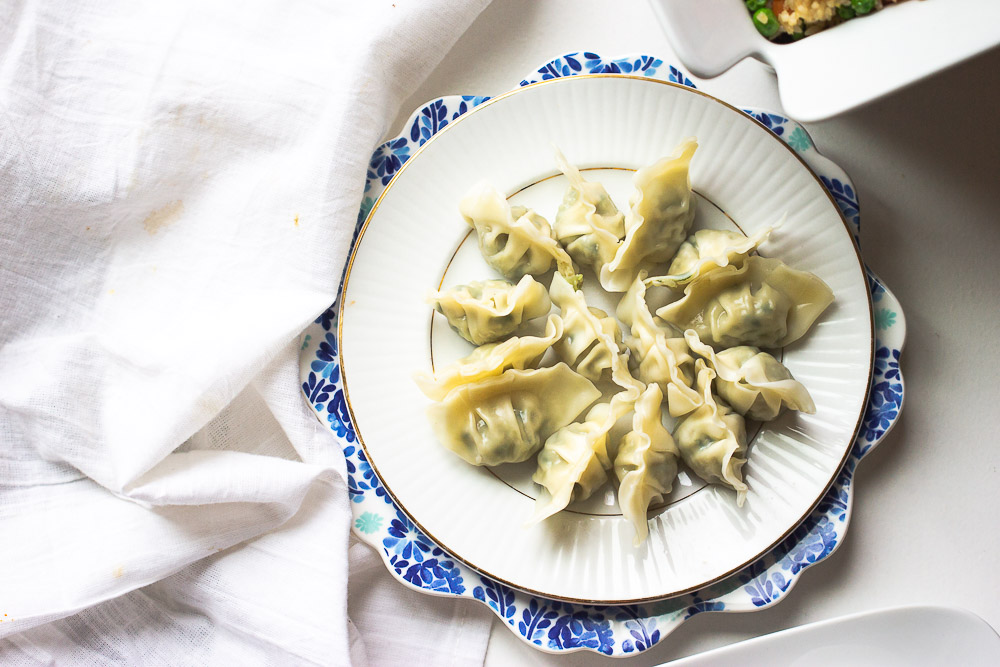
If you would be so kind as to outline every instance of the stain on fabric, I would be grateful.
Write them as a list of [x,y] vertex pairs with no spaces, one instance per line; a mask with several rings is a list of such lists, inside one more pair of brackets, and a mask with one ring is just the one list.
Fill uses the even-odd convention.
[[184,209],[182,200],[177,200],[151,212],[143,221],[143,227],[150,235],[154,235],[160,230],[166,227],[175,221],[183,213]]

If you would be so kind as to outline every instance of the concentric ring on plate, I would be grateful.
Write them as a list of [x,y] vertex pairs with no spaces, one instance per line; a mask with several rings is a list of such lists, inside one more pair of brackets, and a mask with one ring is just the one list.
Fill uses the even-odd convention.
[[[874,341],[870,298],[860,257],[846,223],[821,182],[791,149],[743,112],[704,94],[669,82],[616,75],[589,75],[546,81],[494,98],[454,121],[413,155],[375,203],[349,262],[338,324],[345,393],[355,428],[370,463],[400,508],[431,538],[462,562],[504,583],[545,597],[603,604],[620,604],[670,597],[703,587],[753,562],[795,528],[823,496],[845,460],[859,428],[870,382]],[[681,138],[694,135],[701,144],[690,169],[693,187],[751,233],[787,214],[787,220],[766,248],[766,254],[821,276],[837,298],[807,337],[783,350],[785,363],[814,396],[816,415],[787,414],[762,428],[744,470],[750,490],[745,507],[736,509],[731,493],[713,486],[670,506],[650,520],[650,540],[640,548],[632,547],[632,529],[622,517],[562,513],[533,528],[524,527],[533,502],[485,470],[469,466],[437,443],[423,414],[428,403],[411,380],[412,371],[429,368],[428,330],[432,314],[423,294],[437,285],[448,265],[448,282],[494,277],[485,261],[451,256],[469,230],[456,209],[459,199],[474,182],[486,179],[508,195],[557,173],[550,147],[555,143],[581,168],[634,169],[669,153]],[[531,201],[541,214],[551,217],[559,201]]]

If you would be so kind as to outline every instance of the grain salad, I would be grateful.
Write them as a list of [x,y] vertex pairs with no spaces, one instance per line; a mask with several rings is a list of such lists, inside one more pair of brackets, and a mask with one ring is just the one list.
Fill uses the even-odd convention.
[[865,15],[880,9],[886,4],[893,4],[900,0],[745,0],[746,5],[759,32],[768,39],[781,42],[792,41],[856,17]]

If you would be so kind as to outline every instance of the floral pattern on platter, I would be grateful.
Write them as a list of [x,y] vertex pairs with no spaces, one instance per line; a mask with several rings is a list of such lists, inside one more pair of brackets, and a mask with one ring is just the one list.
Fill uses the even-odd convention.
[[821,180],[834,199],[844,216],[855,228],[855,238],[858,239],[860,230],[860,208],[856,192],[849,181],[827,176],[820,174]]
[[[334,303],[303,333],[300,369],[303,395],[322,421],[330,426],[344,449],[356,534],[379,551],[391,572],[404,584],[425,592],[469,598],[487,606],[520,639],[544,651],[557,652],[588,650],[611,656],[633,655],[654,646],[686,620],[700,613],[748,611],[767,607],[784,598],[804,570],[826,559],[843,540],[849,520],[856,466],[898,420],[904,394],[899,362],[906,324],[898,302],[870,270],[867,277],[876,309],[876,354],[872,387],[861,430],[835,483],[809,517],[773,550],[740,572],[695,593],[640,605],[592,606],[545,599],[516,590],[466,567],[429,540],[395,504],[374,472],[358,442],[344,398],[336,333],[338,303]],[[354,240],[378,195],[419,146],[459,116],[490,98],[465,95],[436,99],[415,112],[406,123],[404,134],[380,146],[373,156]],[[806,131],[792,120],[768,111],[744,109],[788,144],[815,170],[858,235],[859,207],[853,185],[841,169],[818,154]],[[681,70],[647,54],[608,59],[591,52],[574,52],[548,62],[522,81],[521,85],[562,76],[592,73],[622,73],[658,78],[695,87]]]
[[410,520],[402,511],[396,508],[395,515],[387,529],[387,536],[382,539],[382,546],[385,554],[389,556],[388,564],[400,579],[424,590],[448,594],[461,595],[465,592],[463,568],[459,568],[449,555],[427,538]]
[[[752,117],[762,124],[773,133],[780,137],[784,137],[786,127],[789,123],[789,119],[777,114],[751,109],[744,109],[744,112]],[[805,148],[801,149],[796,146],[791,146],[797,150],[805,150],[811,145],[811,141],[806,141]],[[803,145],[800,139],[799,146]]]
[[783,138],[788,145],[798,152],[804,153],[814,149],[814,145],[810,137],[803,127],[780,114],[754,109],[743,109],[743,111],[759,122],[776,135]]
[[[663,65],[663,60],[647,55],[634,55],[611,59],[606,59],[596,53],[583,51],[570,53],[550,61],[537,69],[534,73],[521,81],[519,85],[524,86],[550,79],[583,74],[622,74],[626,75],[654,77]],[[658,78],[695,88],[693,82],[677,67],[667,65],[667,76]]]

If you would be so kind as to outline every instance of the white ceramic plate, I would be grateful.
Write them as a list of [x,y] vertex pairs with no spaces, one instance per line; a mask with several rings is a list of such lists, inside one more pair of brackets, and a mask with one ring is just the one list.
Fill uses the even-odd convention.
[[650,0],[677,55],[697,77],[714,77],[749,55],[770,64],[777,74],[782,105],[789,115],[801,121],[815,121],[828,118],[885,95],[1000,44],[1000,3],[995,0],[909,0],[852,20],[790,44],[775,44],[762,37],[753,26],[748,11],[741,0]]
[[[618,603],[663,598],[699,588],[752,562],[788,534],[818,502],[845,460],[860,423],[872,371],[872,315],[864,272],[852,236],[831,197],[794,151],[739,111],[698,92],[661,81],[615,76],[580,76],[528,86],[477,107],[439,133],[406,163],[376,204],[349,264],[340,316],[341,363],[352,420],[369,461],[392,496],[428,536],[460,560],[497,580],[551,598],[602,603]],[[634,549],[632,527],[616,512],[609,489],[588,506],[575,506],[534,529],[523,526],[532,509],[534,489],[524,481],[529,469],[492,471],[467,465],[436,442],[423,413],[428,403],[410,379],[412,372],[466,352],[445,327],[436,329],[431,350],[432,312],[423,301],[428,288],[494,276],[466,239],[469,230],[457,212],[457,202],[473,183],[484,178],[551,217],[560,198],[550,146],[555,142],[582,168],[635,169],[669,153],[682,138],[694,134],[700,141],[691,176],[706,226],[723,226],[726,214],[748,235],[788,212],[788,222],[762,252],[819,275],[838,297],[807,338],[784,350],[784,362],[810,390],[817,404],[817,415],[787,415],[758,431],[744,472],[750,489],[745,507],[736,509],[732,493],[712,486],[688,494],[654,513],[649,542]],[[619,204],[624,206],[628,180],[601,171]]]

